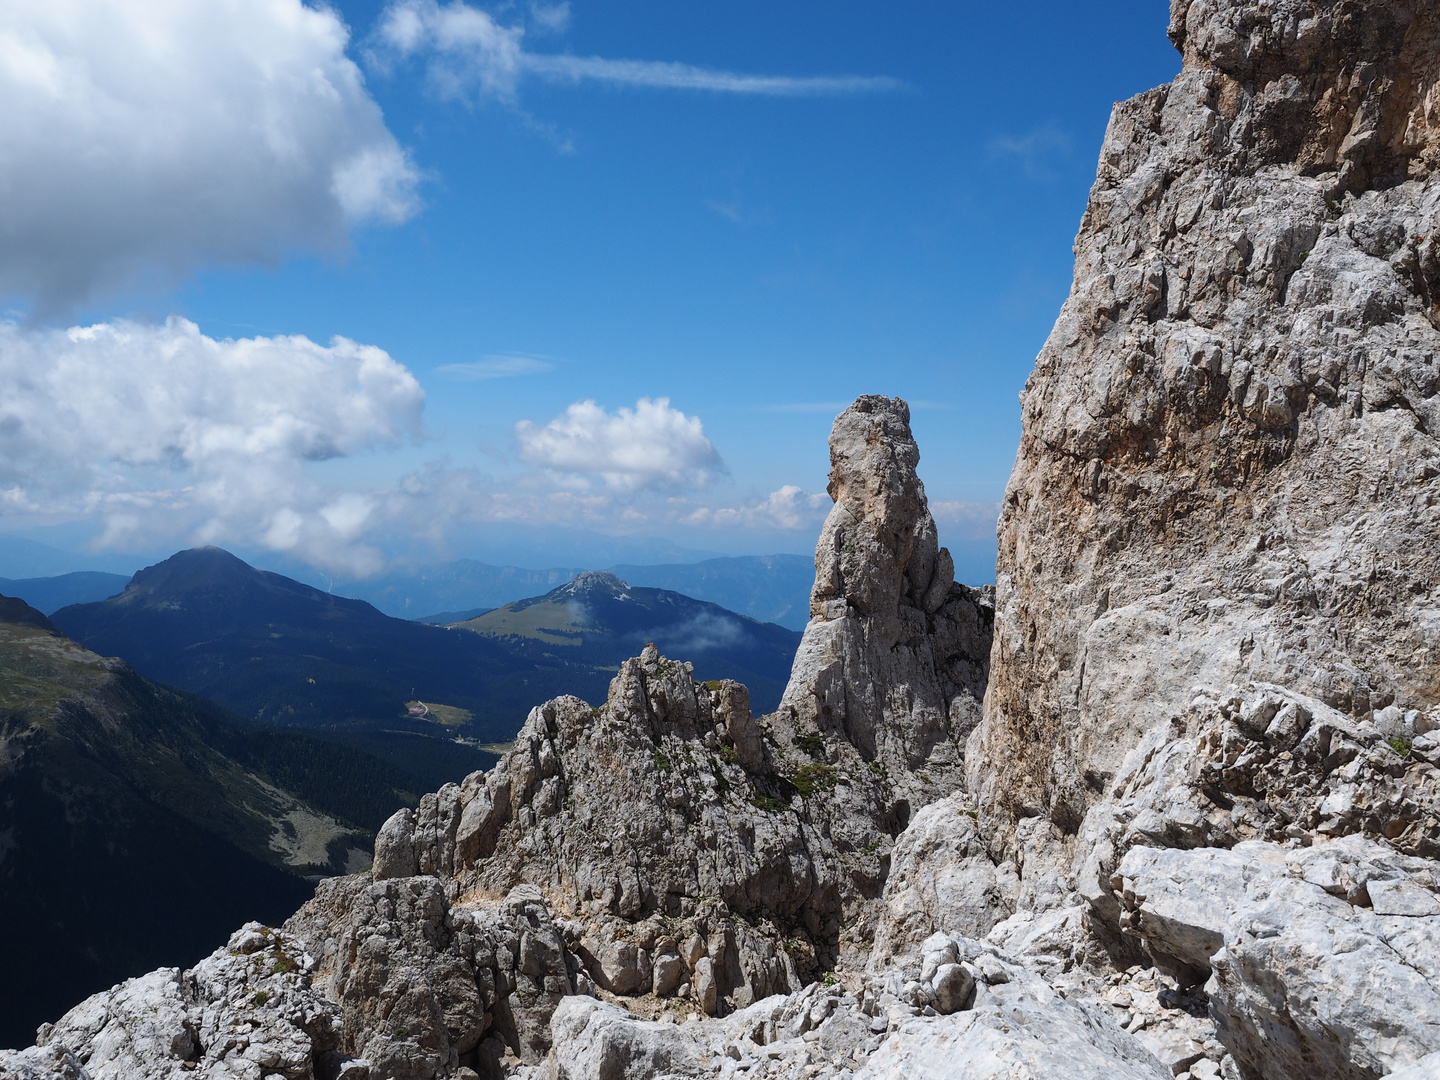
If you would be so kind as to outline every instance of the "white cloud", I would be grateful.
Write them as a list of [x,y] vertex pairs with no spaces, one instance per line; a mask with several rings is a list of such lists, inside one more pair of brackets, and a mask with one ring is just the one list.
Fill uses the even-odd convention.
[[33,300],[40,314],[64,311],[100,290],[177,279],[205,264],[272,262],[296,250],[342,251],[349,225],[366,221],[399,222],[414,212],[417,174],[388,129],[355,64],[346,57],[347,30],[333,11],[284,0],[9,0],[0,7],[0,206],[0,292]]
[[514,426],[520,460],[571,476],[601,478],[613,490],[633,492],[652,485],[703,485],[724,468],[718,453],[704,433],[701,420],[671,407],[668,398],[640,398],[634,410],[623,407],[611,415],[590,399],[570,405],[566,412],[542,427],[526,420]]
[[531,23],[535,30],[542,33],[562,33],[569,28],[571,13],[569,1],[557,3],[547,3],[533,2],[529,4]]
[[1047,123],[1024,134],[996,136],[989,141],[987,148],[992,158],[1015,158],[1020,162],[1027,175],[1034,179],[1049,179],[1053,177],[1054,167],[1065,162],[1073,156],[1073,141],[1069,135],[1052,123]]
[[[504,26],[489,14],[457,0],[443,6],[435,0],[394,0],[383,14],[376,35],[376,62],[385,69],[393,58],[425,57],[430,84],[443,97],[462,99],[473,96],[514,102],[521,79],[531,77],[554,83],[598,82],[649,88],[682,89],[753,95],[798,97],[892,91],[904,85],[888,77],[844,76],[801,77],[743,74],[679,63],[535,53],[523,49],[524,26]],[[535,8],[533,16],[537,29],[552,30]]]
[[193,542],[255,543],[351,571],[374,564],[374,553],[355,545],[378,508],[374,495],[328,491],[307,473],[306,463],[392,446],[419,435],[424,393],[409,372],[380,349],[337,338],[324,347],[304,337],[211,340],[191,322],[173,318],[160,327],[118,321],[64,331],[26,331],[0,323],[0,488],[13,512],[99,516],[105,523],[104,544],[169,540],[182,529]]
[[480,381],[549,372],[554,369],[554,364],[544,357],[527,354],[491,354],[478,361],[441,365],[434,370],[438,373],[460,381]]
[[799,530],[817,526],[822,523],[833,502],[826,493],[807,493],[797,486],[787,484],[760,501],[736,507],[699,507],[682,519],[687,525],[727,528]]
[[980,503],[961,501],[931,501],[929,505],[933,516],[945,535],[956,540],[982,540],[994,538],[1001,507],[999,503]]

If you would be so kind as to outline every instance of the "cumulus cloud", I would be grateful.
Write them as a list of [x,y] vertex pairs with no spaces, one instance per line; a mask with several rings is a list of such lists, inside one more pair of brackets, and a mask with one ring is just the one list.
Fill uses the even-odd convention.
[[417,173],[388,129],[355,64],[346,57],[347,30],[333,11],[290,0],[9,0],[0,7],[0,202],[0,292],[32,300],[41,314],[62,311],[101,290],[159,280],[168,282],[205,265],[267,263],[297,250],[342,251],[350,225],[364,221],[399,222],[414,212]]
[[703,485],[724,468],[720,456],[704,432],[701,418],[684,414],[664,398],[641,398],[633,410],[623,407],[611,415],[592,400],[579,401],[543,427],[526,420],[514,426],[520,460],[572,477],[599,477],[612,490],[631,492],[658,485]]
[[797,486],[786,485],[759,501],[735,507],[700,507],[689,513],[682,520],[689,525],[728,528],[797,530],[810,528],[822,523],[832,504],[826,493],[807,493]]
[[330,491],[310,477],[305,464],[398,444],[421,433],[422,389],[408,371],[382,350],[337,337],[326,347],[300,336],[215,341],[185,319],[172,318],[162,326],[115,322],[60,331],[27,331],[0,323],[0,492],[12,511],[61,515],[98,515],[105,523],[104,543],[167,539],[183,527],[194,542],[241,542],[261,545],[354,573],[374,566],[375,554],[356,544],[382,507],[376,494]]
[[[374,58],[383,69],[395,60],[424,56],[431,85],[440,96],[459,99],[475,97],[514,102],[521,79],[528,77],[554,83],[595,82],[649,88],[697,90],[748,95],[801,97],[890,91],[903,87],[899,81],[885,77],[849,76],[800,77],[745,74],[678,63],[528,52],[523,46],[524,25],[503,25],[490,15],[459,0],[442,5],[435,0],[394,0],[382,15],[375,38]],[[555,9],[531,8],[536,30],[554,30],[568,22],[568,5]]]

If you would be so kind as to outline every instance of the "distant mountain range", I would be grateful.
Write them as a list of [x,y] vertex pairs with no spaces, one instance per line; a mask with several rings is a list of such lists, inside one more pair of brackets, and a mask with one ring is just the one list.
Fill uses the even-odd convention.
[[[609,572],[588,571],[544,595],[508,604],[456,626],[499,641],[526,655],[567,656],[594,667],[607,680],[617,665],[653,642],[665,655],[694,662],[697,678],[728,677],[747,685],[756,714],[772,710],[780,701],[801,635],[776,624],[762,623],[713,604],[672,591],[634,586]],[[604,695],[579,695],[593,702]]]
[[48,615],[65,606],[104,599],[122,592],[130,580],[128,576],[97,571],[80,571],[57,576],[16,579],[0,578],[0,594],[23,600],[32,607]]
[[298,733],[253,732],[205,701],[155,685],[118,660],[103,658],[65,638],[41,613],[16,599],[0,597],[0,926],[6,927],[6,969],[13,976],[0,981],[0,1045],[32,1038],[35,1026],[85,995],[160,964],[192,964],[242,920],[279,921],[310,894],[304,875],[332,874],[365,865],[378,823],[398,806],[415,804],[418,782],[357,751],[319,744]]
[[[461,560],[415,570],[394,572],[371,579],[338,581],[302,574],[300,579],[331,594],[367,601],[382,612],[395,617],[441,625],[470,618],[519,599],[542,594],[576,577],[585,568],[556,568],[536,570]],[[814,560],[808,556],[772,555],[718,558],[691,564],[618,565],[609,570],[633,585],[671,590],[719,605],[762,622],[771,622],[802,631],[808,619]],[[116,574],[88,570],[54,577],[0,579],[0,593],[19,597],[48,615],[65,606],[107,599],[123,590],[130,578]]]
[[[596,599],[596,610],[607,613],[585,628],[581,649],[517,633],[470,633],[389,617],[363,601],[339,597],[249,565],[221,549],[186,550],[137,574],[118,597],[59,609],[52,617],[62,630],[95,652],[123,657],[145,676],[205,696],[251,720],[367,736],[364,748],[399,761],[376,738],[423,740],[453,754],[455,734],[487,743],[509,740],[532,707],[563,692],[602,701],[616,665],[651,640],[665,643],[671,654],[694,660],[699,678],[736,678],[750,685],[757,709],[774,707],[800,636],[674,592],[636,588],[646,601],[622,604],[624,618]],[[529,604],[550,603],[553,589]]]
[[631,585],[676,591],[696,599],[708,601],[762,622],[774,623],[802,632],[810,618],[809,603],[816,570],[813,555],[778,555],[719,558],[691,564],[653,565],[617,565],[610,570]]
[[[812,556],[775,555],[717,558],[695,563],[611,566],[607,569],[632,585],[671,590],[699,600],[709,601],[762,622],[771,622],[802,631],[809,617],[809,598],[815,572]],[[445,615],[461,615],[477,609],[493,609],[520,599],[543,594],[596,566],[536,570],[492,565],[473,560],[461,560],[410,571],[394,571],[373,579],[330,582],[330,591],[370,601],[378,609],[396,617],[439,623]]]
[[147,677],[205,696],[252,720],[293,727],[402,727],[411,699],[443,703],[470,713],[472,732],[487,740],[503,739],[517,729],[528,707],[543,699],[549,684],[533,687],[532,666],[490,641],[384,615],[364,601],[334,596],[280,575],[258,570],[218,547],[184,551],[137,573],[120,596],[58,610],[52,618],[67,634],[99,653],[123,657]]

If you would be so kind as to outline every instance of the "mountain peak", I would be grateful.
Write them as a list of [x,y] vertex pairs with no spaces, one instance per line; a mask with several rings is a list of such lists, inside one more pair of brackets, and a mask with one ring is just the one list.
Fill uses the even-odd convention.
[[157,592],[187,589],[199,584],[211,585],[223,581],[240,581],[255,578],[263,573],[228,551],[215,545],[181,550],[168,558],[136,573],[130,584],[147,592]]
[[21,599],[0,595],[0,622],[37,628],[58,635],[59,631],[44,615]]
[[549,595],[557,599],[563,598],[586,599],[597,594],[608,597],[619,598],[630,589],[629,585],[613,573],[606,571],[584,571],[577,575],[574,579],[552,591]]

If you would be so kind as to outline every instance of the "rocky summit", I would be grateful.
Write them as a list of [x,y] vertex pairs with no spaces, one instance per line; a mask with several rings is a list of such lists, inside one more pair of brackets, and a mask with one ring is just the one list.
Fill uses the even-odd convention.
[[1408,0],[1174,0],[1170,32],[1185,61],[1174,83],[1116,106],[1079,236],[1074,287],[1022,397],[1023,437],[1002,513],[995,592],[958,585],[928,510],[904,402],[864,396],[838,417],[831,435],[831,511],[818,544],[810,620],[778,710],[756,717],[741,684],[696,681],[691,665],[651,647],[623,664],[600,705],[562,697],[533,709],[513,749],[492,771],[443,788],[384,824],[370,873],[328,880],[283,927],[246,926],[192,971],[155,971],[90,999],[39,1031],[35,1047],[0,1054],[0,1077],[311,1079],[756,1077],[1413,1080],[1440,1076],[1440,582],[1437,548],[1440,165],[1440,6]]

